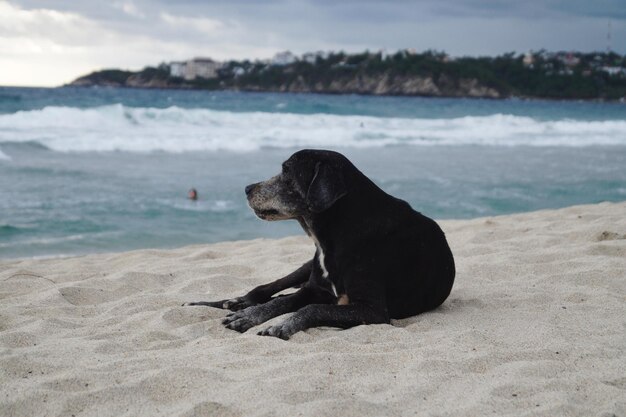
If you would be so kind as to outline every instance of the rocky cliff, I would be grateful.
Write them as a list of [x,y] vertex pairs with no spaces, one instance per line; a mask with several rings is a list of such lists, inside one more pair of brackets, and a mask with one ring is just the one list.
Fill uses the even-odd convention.
[[326,84],[321,82],[308,82],[301,76],[297,77],[294,81],[280,84],[269,89],[251,85],[242,85],[241,89],[257,91],[290,92],[299,93],[352,94],[425,96],[446,97],[502,98],[501,93],[494,88],[483,85],[476,79],[463,79],[455,80],[442,76],[436,82],[432,77],[410,76],[395,76],[388,74],[383,74],[379,76],[361,76],[338,78]]
[[481,84],[476,78],[464,78],[456,80],[442,75],[436,81],[433,77],[421,76],[395,76],[387,73],[379,75],[358,75],[347,77],[340,77],[329,82],[311,81],[302,76],[297,76],[294,80],[278,82],[272,84],[251,82],[240,80],[216,80],[210,85],[183,81],[179,79],[136,73],[128,73],[124,78],[119,73],[117,77],[108,76],[99,71],[79,78],[69,84],[71,86],[97,86],[143,88],[157,88],[229,90],[265,92],[280,92],[334,94],[392,95],[407,96],[460,97],[489,98],[499,98],[503,97],[502,93],[494,88]]

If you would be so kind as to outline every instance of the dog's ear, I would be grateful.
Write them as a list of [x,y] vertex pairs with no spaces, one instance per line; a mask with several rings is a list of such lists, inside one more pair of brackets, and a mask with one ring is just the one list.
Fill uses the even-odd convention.
[[308,190],[306,200],[308,206],[312,212],[317,213],[323,212],[329,208],[339,199],[347,193],[347,188],[342,173],[328,164],[321,162],[317,162],[315,169],[315,173]]

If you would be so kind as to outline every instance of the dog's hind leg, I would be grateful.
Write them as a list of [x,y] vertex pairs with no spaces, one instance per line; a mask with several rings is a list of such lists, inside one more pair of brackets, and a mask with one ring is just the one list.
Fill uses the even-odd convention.
[[183,304],[183,306],[207,306],[235,311],[244,309],[251,306],[264,303],[270,300],[273,295],[288,288],[296,288],[308,281],[313,265],[313,259],[290,274],[273,282],[259,286],[242,296],[231,299],[227,299],[218,301],[212,301],[188,302]]
[[258,333],[259,335],[274,336],[286,340],[294,334],[300,331],[313,327],[323,326],[338,327],[344,329],[364,324],[370,324],[391,323],[387,312],[377,310],[369,306],[356,304],[338,305],[310,304],[300,309],[293,315],[277,325],[268,328]]

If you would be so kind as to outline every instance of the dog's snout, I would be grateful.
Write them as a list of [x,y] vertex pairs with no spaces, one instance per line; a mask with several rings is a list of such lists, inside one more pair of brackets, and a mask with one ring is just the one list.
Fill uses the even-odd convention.
[[248,197],[250,194],[258,184],[259,183],[254,183],[256,184],[251,184],[245,187],[245,192]]

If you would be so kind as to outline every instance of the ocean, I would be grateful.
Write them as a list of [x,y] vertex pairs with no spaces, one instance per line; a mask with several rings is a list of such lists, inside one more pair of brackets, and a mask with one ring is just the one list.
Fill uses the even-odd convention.
[[[29,88],[0,88],[0,258],[67,256],[99,252],[115,252],[144,248],[172,248],[190,244],[303,234],[295,221],[265,222],[258,220],[247,206],[243,188],[277,173],[283,160],[300,148],[322,148],[340,151],[387,192],[408,201],[416,210],[436,219],[466,219],[588,203],[626,200],[626,104],[620,103],[384,97],[99,88],[64,88],[49,89]],[[185,197],[192,186],[198,190],[199,200],[191,201]]]

